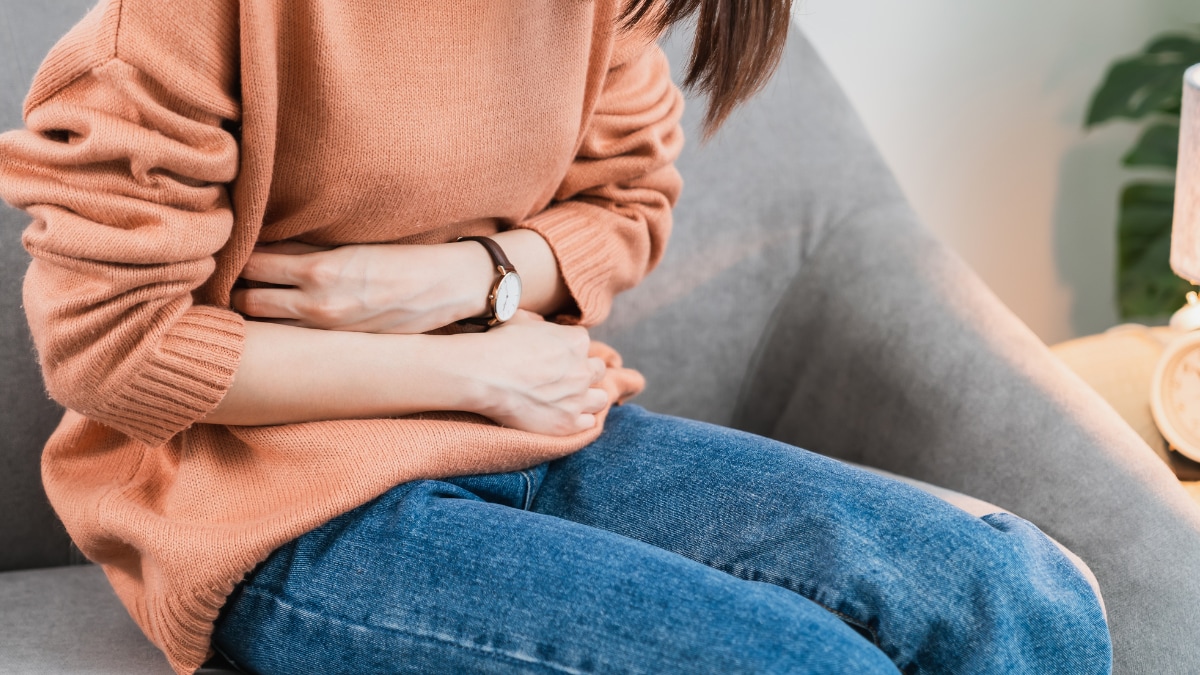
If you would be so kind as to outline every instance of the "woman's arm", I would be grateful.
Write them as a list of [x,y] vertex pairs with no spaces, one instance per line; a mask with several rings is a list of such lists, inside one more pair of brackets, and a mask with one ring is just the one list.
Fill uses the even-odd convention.
[[436,410],[455,410],[479,413],[506,425],[537,433],[564,435],[594,427],[596,414],[608,404],[607,393],[597,385],[606,372],[603,360],[588,357],[589,340],[585,329],[544,322],[529,314],[520,314],[511,321],[486,333],[432,336],[331,331],[248,321],[241,363],[224,398],[202,422],[241,425],[277,424],[332,419],[389,417]]
[[[498,242],[521,275],[522,281],[521,308],[544,316],[551,316],[564,311],[570,298],[569,293],[551,248],[545,239],[534,231],[523,229],[516,229],[495,234],[492,238]],[[493,269],[490,257],[479,247],[490,273]],[[479,310],[474,315],[483,314],[483,307]],[[488,289],[493,281],[489,277]]]
[[[397,416],[433,410],[473,411],[518,428],[552,434],[574,433],[594,426],[594,417],[609,401],[597,384],[605,371],[601,359],[587,359],[587,331],[523,318],[483,334],[430,336],[404,333],[432,329],[454,320],[483,314],[495,273],[491,257],[475,241],[426,246],[351,246],[325,251],[295,246],[267,247],[252,255],[245,274],[254,280],[299,285],[295,288],[243,289],[234,292],[233,305],[251,316],[282,317],[287,324],[247,321],[241,363],[223,400],[202,422],[241,425],[276,424],[331,419]],[[568,294],[549,246],[541,236],[526,229],[494,235],[523,278],[522,307],[538,314],[552,313],[565,305]],[[409,282],[425,282],[415,297],[430,297],[436,312],[411,300],[387,311],[402,293],[370,293],[345,304],[355,309],[350,325],[311,325],[343,318],[300,311],[296,304],[332,296],[345,302],[365,289],[397,288],[404,280],[368,276],[372,273],[409,275]],[[323,277],[319,295],[302,290],[306,282]],[[381,256],[381,264],[373,264],[363,256]],[[321,264],[333,269],[316,271]]]
[[[213,256],[228,239],[233,221],[225,186],[237,172],[236,144],[221,124],[239,113],[224,77],[167,87],[130,61],[111,59],[51,87],[39,80],[26,110],[28,129],[0,139],[0,175],[5,199],[36,217],[23,239],[34,259],[26,280],[26,307],[49,390],[63,404],[154,447],[196,421],[237,419],[246,424],[413,412],[456,405],[524,429],[569,429],[561,420],[572,415],[579,425],[602,392],[539,365],[559,328],[505,326],[480,338],[456,340],[446,363],[467,367],[486,385],[455,394],[425,389],[427,377],[410,379],[405,399],[391,399],[392,392],[360,391],[341,402],[334,400],[347,384],[409,374],[431,362],[398,360],[372,370],[345,361],[364,347],[355,337],[307,335],[275,345],[275,334],[225,308],[194,304],[193,293],[213,271]],[[680,102],[661,57],[651,46],[616,54],[581,154],[551,209],[499,237],[527,279],[526,308],[548,313],[577,309],[584,325],[600,320],[613,293],[636,282],[661,252],[679,179],[670,164],[681,142],[677,127]],[[315,370],[324,378],[300,387],[292,376],[317,361],[341,365],[341,371]],[[492,271],[487,261],[473,296],[480,312]],[[575,349],[573,370],[593,373],[595,364]],[[281,403],[278,407],[255,411],[253,401]],[[527,342],[501,337],[530,332]],[[387,343],[390,355],[402,344]],[[573,340],[586,346],[586,334]]]
[[[245,315],[287,325],[333,330],[378,333],[424,333],[466,318],[484,315],[497,272],[494,263],[480,243],[470,241],[430,245],[347,245],[329,249],[290,241],[261,246],[252,253],[240,276],[274,286],[236,289],[231,294],[232,306]],[[522,277],[521,308],[542,315],[556,314],[567,305],[568,293],[548,244],[541,236],[527,229],[496,233],[492,238],[499,243]]]
[[659,33],[653,21],[644,20],[634,28],[618,32],[593,108],[585,111],[585,125],[577,155],[547,208],[517,224],[515,228],[535,231],[549,243],[572,301],[561,320],[587,326],[599,324],[608,316],[614,296],[636,285],[658,263],[664,253],[672,222],[671,210],[682,190],[682,178],[673,165],[685,141],[680,123],[684,102],[680,90],[673,84],[667,59],[655,40]]
[[[63,405],[151,446],[160,445],[210,410],[220,400],[236,367],[242,343],[244,318],[229,309],[195,303],[192,294],[214,272],[214,254],[229,240],[233,219],[226,186],[238,173],[238,143],[221,125],[238,114],[237,102],[204,78],[183,78],[165,87],[126,60],[112,58],[83,72],[65,72],[63,64],[79,53],[55,51],[38,74],[25,111],[26,128],[0,135],[0,192],[6,201],[34,216],[21,241],[33,257],[24,282],[24,305],[49,393]],[[95,10],[107,12],[117,5],[110,3]]]
[[449,341],[423,335],[390,335],[340,331],[327,331],[252,321],[246,323],[246,335],[241,360],[229,390],[215,409],[200,421],[207,423],[242,425],[278,424],[340,418],[388,417],[430,410],[469,410],[471,379],[460,377],[448,367],[454,354]]
[[[233,221],[226,185],[237,172],[237,145],[220,123],[238,113],[234,100],[184,91],[167,93],[135,66],[112,59],[73,79],[60,90],[39,93],[26,113],[27,129],[0,136],[0,194],[35,217],[22,239],[33,258],[25,283],[25,305],[47,385],[55,399],[78,412],[154,447],[198,421],[262,424],[348,417],[391,416],[426,410],[457,409],[481,413],[511,426],[544,433],[573,433],[594,423],[591,413],[603,408],[604,391],[592,388],[601,362],[587,359],[586,335],[566,338],[552,325],[491,331],[489,339],[447,339],[446,349],[430,350],[419,336],[378,336],[294,329],[249,321],[226,308],[195,304],[192,293],[212,274],[215,253],[228,241]],[[554,270],[535,236],[504,241],[532,281],[530,297],[538,304],[555,302]],[[546,369],[528,361],[557,351],[559,358]],[[492,275],[490,261],[478,264],[482,279]],[[472,256],[485,256],[481,247],[463,247]],[[474,294],[481,310],[486,288]],[[524,344],[511,336],[528,334]]]

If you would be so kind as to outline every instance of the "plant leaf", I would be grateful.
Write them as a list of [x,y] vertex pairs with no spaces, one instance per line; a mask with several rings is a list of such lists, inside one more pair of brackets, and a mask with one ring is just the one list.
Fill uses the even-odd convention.
[[1200,35],[1175,34],[1161,37],[1151,42],[1142,53],[1117,61],[1109,70],[1102,84],[1094,94],[1087,114],[1085,126],[1090,127],[1115,118],[1139,119],[1154,113],[1179,114],[1183,85],[1183,74],[1189,66],[1200,61]]
[[1145,129],[1134,148],[1122,158],[1123,163],[1130,167],[1159,167],[1173,169],[1177,166],[1180,125],[1178,121],[1168,121],[1155,124]]
[[1169,33],[1155,37],[1143,51],[1148,54],[1173,53],[1186,54],[1195,49],[1200,36],[1181,33]]
[[1122,194],[1118,230],[1118,305],[1122,319],[1139,318],[1160,318],[1168,316],[1182,305],[1186,294],[1193,287],[1189,283],[1173,274],[1169,265],[1171,227],[1173,215],[1174,185],[1169,183],[1135,183],[1126,187]]

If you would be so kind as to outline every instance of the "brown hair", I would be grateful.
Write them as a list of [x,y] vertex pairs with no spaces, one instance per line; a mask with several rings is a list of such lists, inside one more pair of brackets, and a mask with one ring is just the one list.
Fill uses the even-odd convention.
[[762,89],[774,71],[781,57],[790,21],[792,0],[632,0],[621,15],[621,23],[628,28],[653,11],[658,30],[662,31],[697,13],[695,34],[684,86],[708,95],[709,103],[704,120],[704,137],[709,138],[728,117],[734,108]]

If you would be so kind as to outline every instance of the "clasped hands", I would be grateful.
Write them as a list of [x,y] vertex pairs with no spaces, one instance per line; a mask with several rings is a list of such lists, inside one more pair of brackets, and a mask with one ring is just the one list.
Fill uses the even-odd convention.
[[[469,317],[485,314],[488,295],[496,270],[483,247],[474,242],[422,245],[364,244],[327,248],[292,242],[257,246],[240,275],[247,280],[268,283],[270,287],[236,288],[230,298],[235,309],[253,319],[311,329],[404,335],[418,335]],[[517,317],[484,333],[422,337],[440,340],[447,381],[466,382],[461,408],[482,414],[506,426],[552,435],[576,433],[595,426],[595,415],[608,405],[607,393],[598,386],[606,368],[602,359],[587,357],[590,341],[586,329],[544,321],[523,302]],[[525,277],[526,266],[532,268],[528,279],[560,279],[556,266],[551,270],[537,269],[538,265],[556,265],[542,237],[526,231],[502,244]]]

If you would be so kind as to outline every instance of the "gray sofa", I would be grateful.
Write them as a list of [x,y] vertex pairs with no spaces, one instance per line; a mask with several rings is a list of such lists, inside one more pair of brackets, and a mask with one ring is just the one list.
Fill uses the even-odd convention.
[[[985,499],[1030,519],[1088,561],[1104,589],[1119,673],[1200,673],[1200,511],[1136,434],[1047,351],[965,266],[918,222],[839,88],[798,31],[775,81],[706,147],[693,140],[678,164],[687,181],[667,259],[640,287],[623,297],[598,336],[614,344],[651,384],[639,401],[651,409],[744,428],[837,457],[910,476]],[[20,306],[20,280],[28,260],[18,241],[27,216],[6,208],[0,212],[0,576],[0,673],[169,673],[166,662],[133,625],[95,566],[84,564],[46,501],[39,482],[38,453],[61,413],[44,393]],[[21,100],[40,58],[94,0],[59,0],[52,5],[0,0],[0,121],[5,129],[18,125]],[[691,139],[696,139],[701,102],[692,102],[687,119]],[[675,64],[684,63],[685,40],[672,39],[668,45]],[[207,672],[228,672],[216,663]]]

